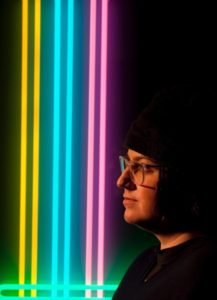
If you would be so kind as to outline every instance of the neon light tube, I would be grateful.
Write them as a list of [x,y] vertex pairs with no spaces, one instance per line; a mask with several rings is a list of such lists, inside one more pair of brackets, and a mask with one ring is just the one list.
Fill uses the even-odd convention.
[[[86,237],[86,258],[85,279],[85,283],[88,285],[92,283],[92,253],[93,223],[93,196],[94,174],[94,131],[95,109],[94,110],[95,102],[95,87],[96,49],[96,0],[92,0],[90,3],[90,30],[89,37],[90,35],[89,48],[89,80],[88,103],[88,143],[87,172],[87,198]],[[85,297],[90,297],[91,295],[90,291],[86,291]]]
[[61,284],[54,285],[50,284],[35,284],[37,285],[29,284],[1,284],[0,287],[0,296],[2,291],[16,290],[21,289],[29,290],[34,289],[43,291],[50,290],[53,288],[57,289],[58,290],[63,290],[66,288],[72,291],[80,291],[88,289],[93,290],[100,290],[111,291],[115,291],[118,286],[118,285],[111,284],[109,285],[97,285],[95,284],[91,285],[75,284],[71,284],[67,285]]
[[[66,144],[65,183],[65,226],[64,231],[65,229],[64,236],[64,284],[69,284],[70,280],[70,232],[71,218],[70,220],[71,212],[71,173],[72,151],[72,135],[73,129],[72,131],[73,101],[73,48],[74,16],[74,5],[73,0],[68,0],[68,25],[67,48],[67,85],[66,108]],[[64,296],[69,298],[69,291],[64,289]]]
[[[22,3],[22,58],[21,81],[21,145],[20,168],[20,209],[19,246],[19,283],[22,284],[25,282],[25,259],[26,237],[26,177],[27,155],[27,100],[28,64],[28,0],[23,0]],[[24,290],[19,290],[19,296],[24,296]]]
[[[35,40],[34,44],[34,108],[33,131],[33,168],[32,201],[32,242],[31,265],[31,283],[36,285],[37,281],[37,270],[38,248],[38,204],[39,182],[39,133],[40,95],[40,17],[41,9],[40,4],[41,6],[40,0],[35,0],[35,29],[34,36]],[[31,290],[31,296],[36,297],[36,290]]]
[[[60,285],[42,284],[33,285],[31,284],[21,284],[23,285],[15,284],[4,284],[0,285],[0,297],[3,298],[18,299],[18,297],[5,296],[1,293],[7,291],[16,291],[20,289],[23,289],[27,291],[33,289],[39,291],[52,291],[54,288],[59,291],[62,291],[66,289],[72,291],[84,291],[88,289],[88,290],[97,291],[101,290],[106,291],[114,291],[117,289],[117,285],[88,285],[90,286],[76,284],[72,285]],[[88,299],[85,297],[65,297],[61,296],[57,297],[42,296],[38,296],[37,299],[45,299],[43,300],[52,299]],[[103,298],[99,298],[102,299],[111,299],[111,297],[105,297]],[[91,297],[91,299],[100,299],[97,297]],[[25,299],[32,299],[32,297],[25,297]]]
[[[100,93],[100,132],[99,165],[99,198],[98,221],[98,250],[97,273],[97,283],[101,285],[104,283],[104,244],[105,210],[105,176],[106,172],[105,168],[106,154],[106,94],[107,72],[107,42],[108,20],[108,0],[103,0],[102,3],[101,26],[101,67]],[[98,297],[103,297],[103,291],[98,291],[97,294]]]
[[[58,297],[51,297],[53,298],[45,297],[37,297],[37,299],[44,300],[52,299],[53,300],[59,299],[66,300],[85,300],[89,298],[84,297],[80,297],[76,296],[77,297],[72,297],[68,298],[70,297],[65,298],[65,297],[60,296]],[[17,300],[21,298],[15,297],[1,296],[1,298],[5,298],[5,299],[9,298],[11,300]],[[102,300],[112,300],[112,298],[110,297],[102,297],[104,298],[99,298]],[[100,299],[97,297],[92,297],[89,299],[93,300],[98,300]],[[31,296],[29,297],[26,296],[24,299],[32,300],[32,297]]]
[[[59,220],[58,215],[59,201],[59,151],[60,129],[60,53],[61,31],[61,0],[55,0],[54,15],[54,100],[53,123],[53,179],[52,196],[53,200],[52,215],[52,271],[51,278],[52,284],[57,284],[58,278],[58,230]],[[53,290],[52,296],[55,297],[57,291]]]

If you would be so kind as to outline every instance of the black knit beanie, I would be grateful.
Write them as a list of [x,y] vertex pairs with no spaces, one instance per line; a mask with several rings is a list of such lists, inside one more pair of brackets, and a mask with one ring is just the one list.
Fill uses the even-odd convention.
[[209,126],[212,108],[210,106],[213,102],[213,95],[205,90],[196,89],[188,85],[183,86],[177,86],[163,90],[156,95],[148,106],[139,116],[134,122],[127,134],[125,142],[125,146],[145,155],[165,165],[176,167],[184,167],[183,163],[193,162],[198,156],[203,155],[207,152],[209,145],[209,132],[214,129]]

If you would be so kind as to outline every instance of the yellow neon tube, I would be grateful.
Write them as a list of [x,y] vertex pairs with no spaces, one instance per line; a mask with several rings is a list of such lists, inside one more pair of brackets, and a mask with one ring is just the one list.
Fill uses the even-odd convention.
[[[32,239],[31,248],[32,246],[31,255],[31,284],[37,284],[37,272],[38,250],[38,206],[39,184],[39,127],[40,105],[40,23],[41,5],[40,0],[35,0],[35,14],[34,21],[35,19],[34,30],[34,91],[34,100],[33,137],[33,171],[32,194]],[[36,297],[36,290],[31,290],[31,297]]]
[[[22,0],[22,52],[21,87],[21,139],[20,170],[20,223],[19,250],[19,284],[25,284],[25,261],[26,233],[25,235],[26,227],[26,180],[27,148],[27,90],[28,62],[28,0]],[[19,296],[24,296],[24,290],[19,290]]]

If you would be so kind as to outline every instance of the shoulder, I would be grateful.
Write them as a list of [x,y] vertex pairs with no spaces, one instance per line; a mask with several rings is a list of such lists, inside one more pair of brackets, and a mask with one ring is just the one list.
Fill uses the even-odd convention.
[[157,258],[157,255],[159,247],[158,246],[154,246],[145,250],[136,257],[131,264],[125,274],[122,280],[122,282],[126,282],[131,281],[135,282],[137,280],[141,280],[143,277],[146,270],[151,267],[151,265],[155,263]]
[[[212,299],[216,297],[217,276],[215,275],[215,271],[217,268],[217,259],[216,261],[217,253],[217,241],[212,238],[206,238],[202,243],[201,241],[200,247],[196,248],[192,254],[190,267],[190,271],[193,277],[192,281],[195,282],[194,297],[194,299]],[[194,259],[193,257],[194,254]]]
[[194,240],[190,243],[189,247],[187,247],[185,252],[184,253],[186,252],[186,258],[189,258],[189,260],[198,260],[198,259],[202,262],[200,263],[205,263],[212,259],[216,256],[217,252],[217,242],[215,238],[204,236],[206,237],[201,237]]
[[[167,281],[171,282],[171,288],[176,291],[183,296],[183,299],[196,299],[196,295],[203,295],[205,296],[208,292],[208,288],[209,290],[210,296],[215,289],[217,284],[217,277],[212,275],[215,270],[217,266],[216,258],[217,252],[217,245],[215,241],[211,238],[203,237],[190,242],[189,245],[184,248],[170,266],[166,273],[165,277]],[[189,298],[185,296],[189,294]],[[174,282],[174,278],[176,279]]]
[[185,271],[188,266],[188,271],[193,271],[206,268],[210,267],[210,262],[216,263],[215,258],[217,254],[217,244],[215,240],[209,237],[202,237],[186,242],[176,258],[177,263],[182,265]]
[[129,267],[121,281],[112,299],[134,299],[135,297],[135,291],[138,290],[139,285],[142,281],[143,283],[144,274],[150,267],[153,263],[154,262],[156,262],[157,252],[159,247],[153,247],[143,251],[141,254],[139,254]]

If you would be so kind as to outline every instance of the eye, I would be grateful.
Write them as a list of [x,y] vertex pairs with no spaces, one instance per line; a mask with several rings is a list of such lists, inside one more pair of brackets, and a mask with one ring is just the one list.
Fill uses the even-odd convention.
[[131,170],[135,175],[138,171],[142,171],[143,167],[142,165],[135,163],[134,162],[131,166]]
[[154,171],[153,170],[151,166],[149,165],[143,164],[142,167],[143,168],[145,173],[149,173]]

